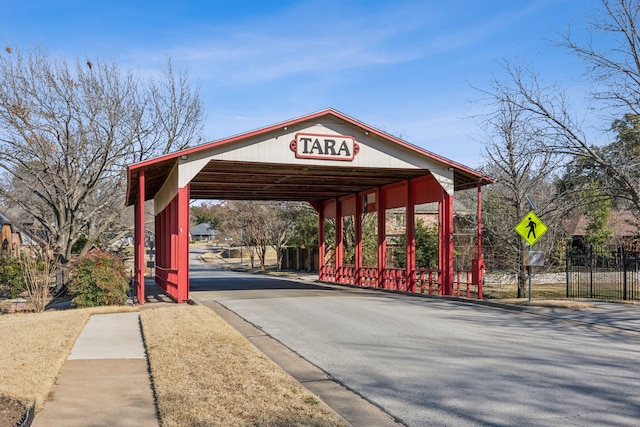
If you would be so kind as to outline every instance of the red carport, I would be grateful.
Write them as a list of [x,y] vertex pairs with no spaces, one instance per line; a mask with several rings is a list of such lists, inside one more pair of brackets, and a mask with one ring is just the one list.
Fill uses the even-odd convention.
[[[179,304],[189,298],[188,248],[189,242],[189,201],[193,199],[307,201],[319,214],[320,280],[354,285],[396,289],[413,292],[425,283],[424,271],[416,270],[414,206],[426,203],[437,203],[439,243],[437,277],[439,295],[453,295],[455,279],[453,257],[453,203],[455,191],[476,188],[478,192],[478,246],[472,274],[478,297],[482,298],[481,204],[481,187],[494,181],[490,178],[470,168],[420,148],[332,109],[328,109],[260,129],[130,165],[128,171],[127,205],[135,205],[135,264],[134,279],[139,302],[144,303],[144,201],[154,200],[156,256],[156,283]],[[406,269],[387,269],[386,253],[385,218],[387,209],[406,207]],[[378,224],[378,261],[376,267],[364,267],[362,261],[362,215],[376,211]],[[343,217],[354,215],[356,252],[354,265],[345,265]],[[325,219],[336,219],[335,252],[330,266],[325,264]]]

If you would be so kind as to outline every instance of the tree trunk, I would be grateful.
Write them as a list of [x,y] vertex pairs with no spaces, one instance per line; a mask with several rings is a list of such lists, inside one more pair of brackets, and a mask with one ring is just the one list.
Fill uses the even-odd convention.
[[527,298],[527,292],[528,276],[527,267],[524,266],[524,263],[521,262],[518,277],[517,298]]

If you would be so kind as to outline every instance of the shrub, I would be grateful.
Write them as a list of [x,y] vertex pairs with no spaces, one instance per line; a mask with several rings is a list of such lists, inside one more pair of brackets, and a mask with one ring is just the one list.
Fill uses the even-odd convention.
[[36,312],[43,312],[50,297],[50,288],[57,269],[57,259],[49,254],[46,250],[35,250],[28,254],[21,254],[20,261],[26,290],[29,299],[33,305]]
[[7,287],[6,288],[11,299],[20,295],[25,289],[25,282],[24,284],[22,269],[18,260],[12,258],[2,257],[0,259],[0,284]]
[[72,277],[69,286],[70,294],[74,303],[81,307],[88,307],[108,305],[123,305],[127,299],[128,281],[127,272],[123,260],[115,255],[99,250],[92,250],[76,262],[71,271]]

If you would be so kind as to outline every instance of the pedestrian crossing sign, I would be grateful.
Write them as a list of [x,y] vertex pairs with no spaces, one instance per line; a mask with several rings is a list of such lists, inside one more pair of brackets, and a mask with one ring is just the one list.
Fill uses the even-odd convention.
[[547,226],[537,217],[533,211],[532,211],[525,215],[519,224],[515,227],[515,231],[531,246],[548,230]]

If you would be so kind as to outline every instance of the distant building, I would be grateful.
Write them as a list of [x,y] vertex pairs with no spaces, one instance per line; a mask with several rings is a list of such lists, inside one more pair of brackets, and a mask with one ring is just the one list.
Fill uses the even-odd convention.
[[48,238],[48,234],[46,230],[37,227],[32,223],[22,223],[19,225],[10,219],[5,214],[0,213],[0,224],[1,228],[0,243],[0,256],[17,258],[20,251],[27,251],[39,248],[46,248],[51,249],[51,245],[47,244]]
[[0,255],[3,257],[10,257],[14,258],[18,257],[21,245],[21,236],[18,230],[10,219],[5,216],[4,214],[0,213],[1,234],[0,239],[1,246],[0,247]]
[[[612,211],[607,223],[607,227],[612,233],[612,237],[619,241],[629,241],[636,240],[640,235],[640,223],[636,217],[629,211]],[[574,216],[566,220],[563,225],[565,230],[572,238],[573,246],[581,246],[585,244],[587,232],[587,228],[589,220],[585,214]]]
[[202,223],[191,227],[190,232],[190,241],[210,241],[215,239],[216,234],[216,230],[212,227],[210,223]]

